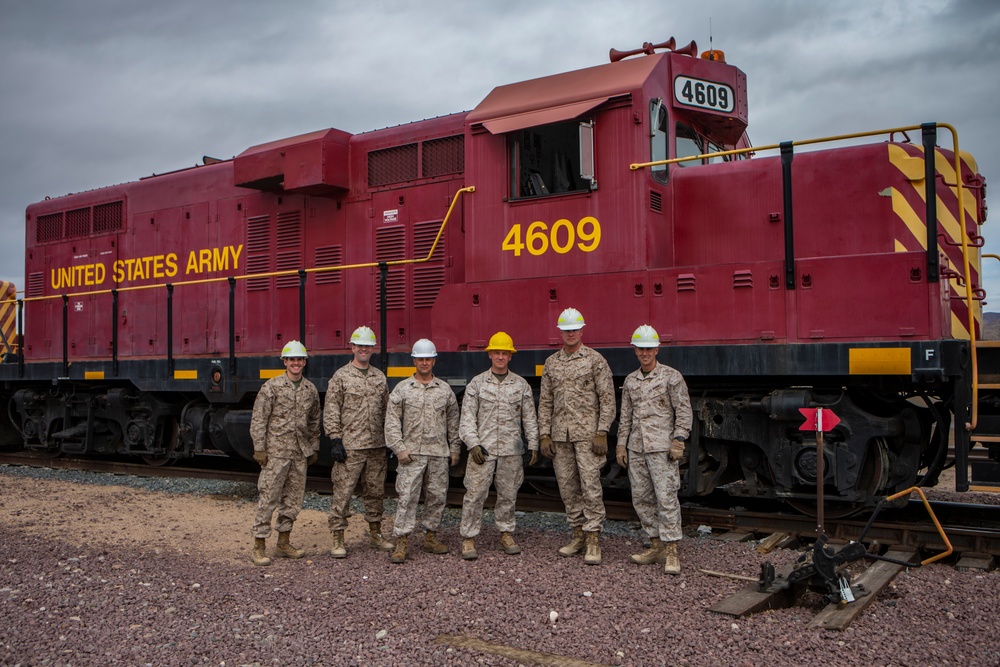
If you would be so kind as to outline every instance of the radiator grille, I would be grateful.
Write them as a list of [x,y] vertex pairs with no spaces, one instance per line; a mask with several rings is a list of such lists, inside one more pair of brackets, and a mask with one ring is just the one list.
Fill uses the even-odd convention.
[[[320,247],[315,249],[315,264],[316,268],[342,265],[343,261],[342,245],[334,245],[332,246]],[[324,272],[315,274],[317,285],[342,283],[342,271],[338,270],[336,271]]]
[[[392,226],[376,230],[376,262],[405,260],[405,228],[401,226]],[[401,267],[389,267],[386,285],[387,303],[387,308],[391,310],[397,310],[405,308],[405,270]],[[379,275],[376,270],[375,277],[375,303],[380,305]]]
[[373,151],[368,154],[368,187],[374,187],[416,179],[418,175],[418,145],[414,143],[401,146]]

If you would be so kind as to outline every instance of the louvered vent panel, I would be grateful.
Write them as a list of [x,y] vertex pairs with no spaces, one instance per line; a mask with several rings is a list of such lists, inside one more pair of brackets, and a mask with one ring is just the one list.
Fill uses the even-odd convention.
[[422,145],[422,177],[432,177],[456,173],[461,173],[464,169],[464,135],[455,136],[425,141]]
[[696,291],[696,282],[694,274],[679,274],[677,277],[677,291]]
[[416,179],[418,175],[418,147],[415,143],[396,147],[372,151],[368,155],[368,187],[374,187]]
[[735,271],[733,275],[733,288],[753,288],[753,276],[751,270],[741,270],[739,271]]
[[301,212],[296,211],[292,212],[282,213],[277,216],[277,234],[276,245],[277,249],[301,249],[303,238],[302,221]]
[[124,208],[123,201],[121,200],[95,206],[93,210],[93,232],[98,233],[121,230],[123,228]]
[[28,281],[27,297],[38,297],[43,296],[44,290],[44,276],[42,272],[35,272],[28,275]]
[[[376,233],[376,248],[375,253],[376,261],[396,261],[405,259],[405,229],[402,225],[379,229]],[[390,267],[388,273],[386,284],[387,308],[393,310],[404,309],[406,300],[405,295],[405,267]],[[379,275],[375,272],[375,303],[380,305],[380,296]]]
[[[432,307],[444,282],[445,276],[445,268],[443,258],[445,257],[444,234],[434,249],[434,255],[429,262],[414,265],[413,276],[413,305],[417,308]],[[431,249],[440,228],[440,222],[417,223],[414,227],[414,257],[419,259],[427,256]]]
[[[246,245],[247,251],[246,268],[247,274],[266,273],[271,272],[271,220],[269,215],[247,217],[247,238]],[[268,291],[271,286],[271,278],[247,278],[247,291]]]
[[[315,249],[315,263],[316,268],[342,265],[343,261],[343,257],[342,246],[337,245],[321,247]],[[333,284],[342,283],[342,271],[338,270],[335,271],[315,273],[316,285]]]
[[90,207],[72,210],[67,212],[65,221],[66,227],[66,238],[85,236],[90,234],[91,210]]
[[36,223],[36,242],[44,242],[58,240],[62,238],[62,231],[63,215],[62,212],[38,216]]
[[651,210],[656,213],[662,213],[662,197],[661,193],[654,191],[650,191],[649,201]]
[[[278,252],[276,255],[276,271],[298,270],[302,268],[302,255],[300,250]],[[297,288],[299,285],[299,277],[297,273],[296,274],[277,276],[275,279],[277,288]]]

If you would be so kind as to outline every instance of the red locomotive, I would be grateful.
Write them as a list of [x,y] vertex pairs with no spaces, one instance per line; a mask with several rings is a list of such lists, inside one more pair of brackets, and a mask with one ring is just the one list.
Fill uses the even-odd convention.
[[[718,52],[676,47],[672,41],[623,53],[612,50],[611,63],[498,87],[471,111],[355,135],[333,128],[252,147],[233,158],[34,204],[27,208],[25,297],[17,301],[17,333],[0,371],[9,421],[6,441],[46,451],[138,454],[156,463],[212,449],[249,456],[248,412],[260,383],[281,370],[278,353],[289,339],[303,340],[311,354],[307,373],[320,387],[347,358],[349,332],[363,323],[377,330],[389,378],[408,375],[412,341],[430,337],[441,353],[435,370],[458,390],[487,364],[483,349],[493,332],[509,331],[519,348],[511,367],[535,382],[545,357],[559,346],[557,313],[572,305],[586,316],[585,342],[605,354],[618,377],[638,366],[628,340],[637,325],[652,323],[665,343],[659,359],[685,373],[697,415],[681,494],[703,494],[723,485],[734,495],[784,498],[807,506],[816,493],[817,455],[813,434],[799,430],[803,407],[828,407],[841,421],[825,438],[824,494],[828,501],[855,508],[920,481],[933,484],[945,464],[952,430],[959,490],[968,489],[967,456],[976,432],[1000,433],[1000,407],[977,373],[998,364],[976,340],[980,321],[979,250],[985,213],[984,182],[971,155],[936,147],[942,125],[884,130],[852,145],[800,151],[812,141],[779,144],[774,156],[756,158],[745,133],[748,118],[746,76]],[[975,473],[1000,484],[999,451]],[[619,472],[612,462],[606,476],[612,486]]]

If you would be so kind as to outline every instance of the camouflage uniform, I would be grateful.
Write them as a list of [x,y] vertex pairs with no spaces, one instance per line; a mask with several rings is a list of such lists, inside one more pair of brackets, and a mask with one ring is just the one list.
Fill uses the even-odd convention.
[[597,431],[608,431],[615,417],[615,395],[612,375],[606,360],[591,348],[581,344],[578,350],[568,356],[562,349],[546,359],[542,376],[538,413],[539,434],[552,437],[555,454],[553,465],[570,527],[581,527],[586,532],[600,532],[606,515],[600,473],[607,459],[594,455],[591,449]]
[[686,384],[680,372],[664,364],[657,364],[645,378],[640,368],[626,377],[622,390],[622,405],[618,433],[619,443],[626,443],[628,451],[628,469],[633,503],[642,526],[648,537],[656,537],[665,542],[675,542],[682,538],[680,505],[676,494],[680,487],[679,462],[669,460],[669,448],[674,437],[687,438],[692,428],[692,409]]
[[451,455],[460,453],[459,427],[459,408],[454,392],[446,382],[434,377],[426,386],[412,377],[399,383],[390,394],[385,417],[385,434],[387,446],[398,455],[404,451],[409,451],[411,463],[397,465],[395,489],[399,498],[393,532],[394,537],[406,536],[414,531],[418,504],[422,486],[425,494],[424,510],[420,521],[426,530],[436,531],[443,515],[448,485],[448,471]]
[[538,431],[532,389],[524,378],[509,371],[502,382],[489,370],[474,377],[465,390],[460,421],[459,435],[469,449],[480,446],[485,450],[487,457],[483,465],[467,460],[464,484],[466,489],[461,520],[460,533],[463,538],[473,538],[480,533],[483,507],[491,482],[496,486],[495,525],[500,532],[513,532],[516,525],[514,508],[517,493],[524,479],[522,428],[530,451],[538,451]]
[[271,521],[274,510],[278,509],[277,532],[290,532],[304,499],[307,459],[319,450],[320,424],[320,399],[315,385],[304,377],[297,386],[283,373],[265,382],[255,401],[250,428],[250,432],[255,451],[268,453],[268,462],[261,470],[258,481],[259,500],[252,533],[255,538],[267,538],[271,531]]
[[346,462],[334,462],[331,473],[332,493],[328,523],[331,531],[347,529],[348,505],[360,478],[364,475],[363,501],[366,519],[369,523],[382,522],[387,463],[384,432],[384,422],[388,393],[386,378],[382,371],[372,366],[364,370],[350,362],[335,372],[328,385],[323,420],[324,429],[329,438],[341,438],[346,452]]

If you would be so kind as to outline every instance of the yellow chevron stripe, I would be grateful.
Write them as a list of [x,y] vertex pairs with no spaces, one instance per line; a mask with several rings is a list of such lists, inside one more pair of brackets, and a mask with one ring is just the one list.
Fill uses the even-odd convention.
[[[924,176],[923,157],[910,156],[901,146],[889,145],[889,152],[890,162],[900,170],[909,180],[914,181],[914,186],[921,195],[922,199],[926,200],[922,186],[918,186],[916,181],[923,182]],[[957,180],[952,161],[947,158],[939,151],[935,151],[935,170],[942,175],[945,183],[954,184]],[[978,210],[974,193],[969,188],[963,188],[963,206],[970,219],[978,222]],[[964,151],[960,151],[960,161],[974,173],[978,173],[978,166],[972,155]],[[923,147],[914,143],[913,148],[923,155]],[[958,188],[951,185],[950,189],[954,194]]]
[[905,225],[923,249],[926,250],[926,226],[919,216],[912,208],[909,203],[902,194],[896,189],[892,187],[892,203],[893,211],[897,216]]
[[956,339],[962,339],[966,340],[970,339],[969,331],[965,323],[952,311],[951,314],[952,328],[951,326],[952,333],[952,337]]

